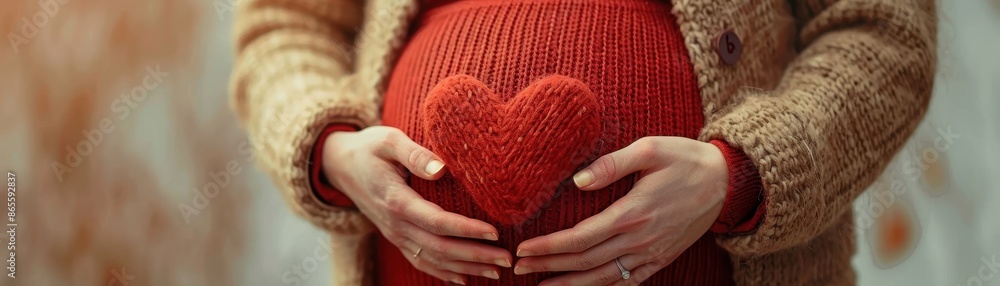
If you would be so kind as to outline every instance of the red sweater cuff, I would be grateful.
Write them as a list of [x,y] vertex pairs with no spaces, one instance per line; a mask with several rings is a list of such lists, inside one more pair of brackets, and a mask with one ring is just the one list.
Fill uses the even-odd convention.
[[755,231],[764,217],[766,208],[762,207],[766,199],[764,195],[762,183],[758,170],[744,152],[731,146],[726,141],[712,140],[709,142],[719,148],[725,159],[728,168],[729,176],[727,194],[720,215],[710,230],[714,233],[732,235],[746,234]]
[[354,208],[355,206],[352,200],[333,186],[327,179],[322,170],[322,163],[323,147],[326,140],[329,135],[335,132],[342,131],[357,131],[358,129],[351,125],[339,125],[330,125],[326,127],[320,135],[314,146],[310,160],[310,180],[313,191],[317,198],[329,205],[348,208]]

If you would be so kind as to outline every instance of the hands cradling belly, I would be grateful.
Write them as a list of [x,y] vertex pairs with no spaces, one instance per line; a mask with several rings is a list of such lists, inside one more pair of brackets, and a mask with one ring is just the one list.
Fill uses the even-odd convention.
[[[559,282],[568,282],[573,285],[606,285],[613,281],[637,283],[665,267],[706,232],[719,215],[725,196],[728,172],[721,152],[712,144],[681,137],[644,137],[629,146],[601,157],[572,178],[582,192],[598,190],[632,173],[639,172],[639,178],[629,193],[598,214],[582,221],[574,227],[524,241],[518,247],[515,275],[537,272],[570,272],[564,275],[543,281],[542,285]],[[468,275],[499,279],[499,267],[511,267],[512,255],[504,249],[462,238],[498,240],[498,229],[488,223],[445,211],[437,205],[424,199],[407,185],[404,179],[406,171],[425,180],[437,180],[447,173],[442,158],[415,143],[398,129],[380,126],[353,132],[336,132],[327,139],[323,157],[324,171],[334,186],[343,191],[376,226],[385,237],[402,251],[416,268],[442,280],[464,284]],[[632,272],[632,279],[622,281],[615,257]],[[456,173],[452,166],[448,171]]]

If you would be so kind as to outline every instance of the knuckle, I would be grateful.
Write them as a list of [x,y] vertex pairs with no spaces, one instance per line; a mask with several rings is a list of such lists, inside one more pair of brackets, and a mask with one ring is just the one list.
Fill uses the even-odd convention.
[[448,248],[444,242],[439,238],[436,237],[427,242],[427,248],[436,254],[440,254],[443,256],[447,256],[448,252]]
[[543,253],[548,254],[557,252],[558,249],[555,247],[553,243],[550,243],[546,241],[547,242],[542,242],[536,243],[535,249],[536,247],[540,253]]
[[394,232],[393,237],[385,237],[388,239],[396,239],[396,241],[402,242],[410,240],[413,240],[413,230],[409,228],[406,224],[406,222],[398,219],[394,219],[390,218],[386,224],[388,229],[392,232]]
[[409,166],[423,166],[426,162],[429,156],[420,148],[413,148],[408,151],[407,162]]
[[480,251],[473,251],[470,255],[470,260],[475,262],[492,263],[492,262],[487,259],[486,259],[484,254],[479,252]]
[[598,179],[610,178],[614,177],[617,171],[616,164],[616,158],[613,156],[607,156],[600,158],[595,166],[596,167],[595,174]]
[[437,231],[442,235],[452,236],[459,235],[468,235],[469,230],[467,228],[457,229],[461,222],[456,218],[452,216],[447,214],[443,212],[438,215],[437,222]]
[[408,202],[404,199],[396,192],[391,190],[387,190],[385,197],[386,208],[389,213],[394,216],[401,216],[405,214]]
[[535,273],[536,272],[550,272],[554,269],[550,263],[539,263],[531,266]]
[[383,144],[389,141],[389,133],[387,129],[381,128],[370,128],[366,129],[369,140],[373,141],[377,144]]
[[651,219],[649,213],[634,208],[630,208],[623,211],[617,219],[615,226],[621,231],[625,231],[634,230],[648,223]]
[[656,141],[649,137],[643,137],[633,143],[634,147],[635,155],[639,158],[647,158],[655,156],[657,150]]
[[[404,231],[404,225],[401,220],[397,219],[388,219],[386,223],[386,224],[389,228],[389,230],[395,233],[396,238],[402,239],[404,237],[399,233]],[[389,238],[388,236],[387,239]]]
[[572,260],[572,266],[573,270],[579,271],[591,269],[596,266],[592,258],[585,256],[580,256]]
[[651,253],[661,253],[665,252],[665,249],[660,249],[660,245],[656,239],[652,237],[644,237],[638,240],[638,245],[643,248],[648,250],[650,254]]
[[399,144],[397,144],[403,134],[397,129],[391,128],[387,128],[381,134],[377,142],[380,146],[386,147],[390,149],[394,148]]
[[436,215],[431,215],[428,219],[427,225],[428,231],[439,235],[443,234],[446,227],[446,223],[440,214],[434,214]]
[[384,129],[384,133],[387,137],[391,137],[396,138],[401,135],[405,135],[404,134],[401,130],[396,128],[387,127],[385,128]]
[[642,244],[648,249],[648,253],[653,253],[657,254],[661,257],[665,257],[669,256],[670,243],[665,243],[649,238],[642,240]]
[[589,246],[589,240],[586,235],[576,232],[574,232],[570,237],[570,241],[569,246],[573,252],[578,252],[586,250]]
[[463,227],[462,229],[458,231],[459,233],[460,234],[465,237],[477,237],[477,236],[471,228],[467,227]]

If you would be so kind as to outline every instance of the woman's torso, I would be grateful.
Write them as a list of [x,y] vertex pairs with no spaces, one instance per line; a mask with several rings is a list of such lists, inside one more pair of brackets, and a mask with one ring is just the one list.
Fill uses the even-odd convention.
[[[555,74],[572,77],[588,85],[600,105],[601,133],[596,149],[579,167],[585,166],[601,155],[620,149],[644,136],[679,136],[696,138],[703,123],[702,107],[695,76],[682,38],[668,3],[641,1],[517,1],[426,1],[408,43],[404,48],[390,77],[384,99],[383,124],[399,128],[421,145],[429,146],[420,114],[425,97],[439,81],[451,75],[467,74],[486,84],[506,101],[537,78]],[[633,174],[600,191],[580,192],[567,180],[560,184],[556,196],[531,219],[521,225],[511,226],[498,225],[500,240],[492,243],[513,253],[521,241],[571,227],[586,218],[595,215],[629,191],[635,179]],[[708,285],[731,284],[731,267],[727,253],[715,245],[712,234],[707,234],[669,266],[646,281],[654,285]],[[410,186],[426,199],[449,211],[493,223],[451,175],[432,182],[410,176]],[[410,266],[399,250],[379,237],[375,267],[380,285],[425,285],[442,283]],[[467,285],[533,285],[558,273],[514,275],[511,269],[502,269],[500,282],[474,276]]]

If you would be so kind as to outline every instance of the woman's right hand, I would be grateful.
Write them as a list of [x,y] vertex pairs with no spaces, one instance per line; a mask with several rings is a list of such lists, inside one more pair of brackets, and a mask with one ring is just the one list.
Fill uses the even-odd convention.
[[[408,172],[426,180],[436,180],[445,174],[442,160],[430,151],[414,142],[405,134],[396,128],[381,126],[374,126],[355,132],[333,132],[324,143],[322,163],[325,175],[334,187],[340,190],[351,199],[363,214],[367,216],[387,239],[397,246],[414,267],[428,274],[443,280],[464,285],[466,274],[498,279],[499,273],[497,266],[510,267],[511,255],[504,249],[468,240],[463,238],[498,240],[498,232],[496,228],[484,222],[446,211],[437,205],[424,199],[407,185],[405,178]],[[413,256],[420,249],[419,255]]]

